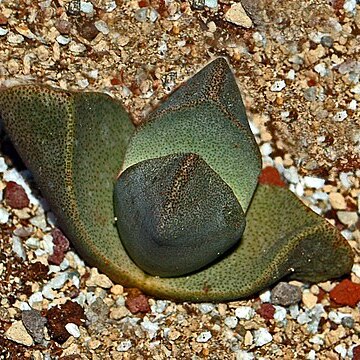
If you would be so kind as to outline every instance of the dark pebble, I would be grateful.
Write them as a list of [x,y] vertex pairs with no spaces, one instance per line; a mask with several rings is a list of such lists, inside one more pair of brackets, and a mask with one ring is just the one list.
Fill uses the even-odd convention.
[[58,20],[55,22],[55,26],[58,31],[63,35],[67,35],[70,33],[72,26],[70,22],[65,20]]
[[272,289],[271,294],[271,302],[274,304],[283,306],[287,306],[299,303],[301,301],[302,297],[302,293],[300,288],[296,286],[289,284],[285,282],[281,282],[278,284]]
[[323,45],[325,47],[331,48],[333,46],[334,40],[333,41],[332,37],[326,35],[322,37],[320,43],[321,41],[321,45]]
[[341,324],[345,327],[349,328],[353,328],[354,324],[354,319],[352,317],[348,316],[344,317],[343,317],[341,321]]
[[46,318],[41,316],[41,312],[31,309],[33,310],[26,310],[22,312],[22,321],[25,327],[33,339],[36,343],[42,343],[44,339],[44,331],[45,325],[47,322]]

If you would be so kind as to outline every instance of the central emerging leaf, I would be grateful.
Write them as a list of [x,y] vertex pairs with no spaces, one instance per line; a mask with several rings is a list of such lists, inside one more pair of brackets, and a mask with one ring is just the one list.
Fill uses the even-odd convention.
[[130,256],[140,268],[153,275],[166,276],[180,276],[199,269],[213,261],[237,243],[245,227],[245,217],[242,209],[233,192],[227,184],[196,154],[177,154],[155,159],[147,160],[134,165],[123,172],[117,183],[114,198],[118,229],[124,246]]

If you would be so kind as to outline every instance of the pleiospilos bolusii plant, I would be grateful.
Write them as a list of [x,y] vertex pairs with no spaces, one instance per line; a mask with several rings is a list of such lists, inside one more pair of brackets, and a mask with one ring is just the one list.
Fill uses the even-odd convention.
[[181,300],[224,300],[248,296],[268,286],[285,276],[305,281],[315,282],[341,276],[351,270],[353,259],[351,248],[335,227],[303,205],[288,189],[270,184],[257,184],[261,168],[260,152],[250,130],[239,91],[233,75],[225,59],[218,58],[205,67],[154,111],[143,125],[135,130],[127,113],[117,101],[102,93],[64,91],[38,85],[11,87],[0,92],[0,111],[5,127],[17,150],[33,174],[36,181],[57,217],[59,225],[71,240],[75,247],[88,263],[98,267],[113,280],[129,287],[137,287],[150,295]]

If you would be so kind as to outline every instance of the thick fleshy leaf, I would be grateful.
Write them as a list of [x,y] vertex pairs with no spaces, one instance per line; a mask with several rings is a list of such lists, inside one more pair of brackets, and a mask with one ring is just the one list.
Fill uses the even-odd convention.
[[114,193],[115,214],[117,218],[117,224],[123,245],[131,257],[140,268],[150,274],[166,277],[184,275],[202,268],[221,256],[238,242],[245,228],[245,216],[239,203],[230,187],[196,154],[175,154],[156,159],[145,160],[126,169],[118,179]]
[[35,179],[58,219],[60,225],[85,259],[94,264],[102,261],[98,256],[98,248],[106,247],[110,238],[121,246],[114,223],[113,206],[113,187],[122,162],[127,144],[134,128],[128,115],[119,102],[102,93],[91,93],[71,92],[52,89],[47,87],[30,85],[10,88],[0,92],[0,114],[6,129],[20,155],[34,175]]
[[255,140],[250,130],[241,96],[234,77],[228,64],[224,58],[218,58],[201,70],[184,85],[173,94],[155,111],[150,116],[147,122],[138,128],[131,140],[125,156],[123,171],[128,167],[147,159],[157,158],[176,153],[194,153],[200,155],[215,172],[230,186],[245,212],[246,212],[257,184],[257,179],[261,169],[261,156]]
[[187,277],[164,279],[149,276],[141,287],[145,291],[158,296],[186,300],[200,301],[217,300],[215,301],[234,299],[249,296],[272,284],[287,275],[294,279],[312,282],[317,282],[341,276],[351,271],[353,260],[353,253],[348,243],[340,234],[338,230],[308,208],[287,189],[270,185],[259,185],[256,192],[246,217],[247,225],[243,236],[237,248],[215,264],[202,271]]

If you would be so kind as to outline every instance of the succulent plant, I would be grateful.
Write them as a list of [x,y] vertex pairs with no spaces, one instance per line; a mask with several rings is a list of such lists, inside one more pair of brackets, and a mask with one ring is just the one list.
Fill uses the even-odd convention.
[[350,271],[353,263],[353,253],[348,243],[333,226],[310,210],[286,188],[257,182],[262,167],[260,153],[250,130],[241,96],[234,77],[225,59],[218,58],[206,66],[151,113],[146,122],[135,130],[129,116],[119,102],[102,93],[64,91],[36,85],[10,87],[0,92],[0,113],[6,130],[57,217],[60,226],[86,261],[100,269],[115,281],[129,287],[137,287],[155,296],[180,300],[224,300],[249,296],[286,276],[305,281],[316,282],[340,276]]

